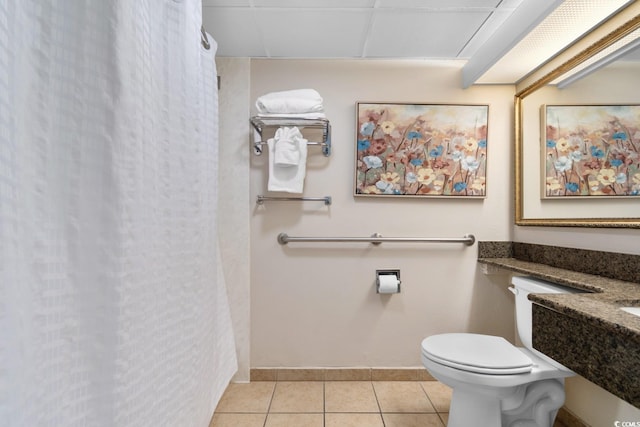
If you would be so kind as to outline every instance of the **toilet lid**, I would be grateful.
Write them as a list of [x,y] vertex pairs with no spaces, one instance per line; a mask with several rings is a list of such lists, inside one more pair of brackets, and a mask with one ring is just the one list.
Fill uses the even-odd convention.
[[422,353],[428,358],[438,363],[455,368],[477,373],[492,374],[515,374],[531,372],[532,360],[525,354],[502,337],[465,333],[453,333],[430,336],[422,341]]

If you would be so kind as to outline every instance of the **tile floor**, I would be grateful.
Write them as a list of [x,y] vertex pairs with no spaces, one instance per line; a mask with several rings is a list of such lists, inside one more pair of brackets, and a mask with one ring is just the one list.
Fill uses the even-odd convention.
[[436,381],[259,381],[246,384],[230,384],[223,396],[209,427],[415,427],[446,427],[451,396],[450,388]]
[[[257,381],[245,384],[230,384],[222,397],[209,427],[446,427],[451,397],[451,388],[436,381]],[[565,427],[563,423],[556,419],[553,427]]]

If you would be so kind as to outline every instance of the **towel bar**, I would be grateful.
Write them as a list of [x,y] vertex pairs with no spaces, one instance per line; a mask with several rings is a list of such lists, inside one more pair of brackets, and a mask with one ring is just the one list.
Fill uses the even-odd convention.
[[416,242],[460,243],[463,243],[468,246],[474,245],[475,241],[474,235],[468,234],[461,238],[438,238],[416,237],[384,237],[380,234],[376,233],[370,237],[293,237],[283,232],[278,235],[277,241],[282,245],[292,242],[364,242],[378,245],[384,242],[407,242],[411,243]]
[[258,205],[262,205],[266,201],[323,201],[326,206],[331,205],[332,201],[331,196],[319,197],[274,197],[258,195],[256,202]]
[[254,129],[253,148],[255,155],[261,155],[263,151],[262,146],[267,144],[266,141],[262,141],[262,133],[266,127],[274,127],[291,126],[313,128],[322,130],[322,141],[318,142],[309,141],[307,145],[321,145],[323,154],[327,157],[331,155],[331,127],[328,119],[311,119],[292,117],[271,117],[255,116],[250,118],[250,122]]
[[[262,154],[263,150],[262,146],[267,145],[267,141],[254,141],[253,144],[254,154],[258,156]],[[322,145],[323,154],[326,156],[330,155],[330,145],[328,145],[324,142],[319,142],[309,141],[308,140],[307,145]],[[324,154],[326,153],[324,152],[329,153],[329,154]]]

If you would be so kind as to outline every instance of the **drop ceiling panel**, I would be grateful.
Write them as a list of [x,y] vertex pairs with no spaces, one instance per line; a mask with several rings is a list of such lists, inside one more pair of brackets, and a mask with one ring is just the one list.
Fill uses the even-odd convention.
[[202,0],[203,7],[207,6],[228,7],[250,7],[250,0]]
[[[515,45],[527,31],[539,22],[558,5],[585,5],[597,9],[596,17],[602,19],[622,4],[640,0],[203,0],[203,25],[218,43],[218,56],[238,57],[311,58],[421,58],[438,60],[467,59],[474,67],[466,67],[462,74],[472,75],[472,83],[513,83],[546,58],[534,58],[533,48],[547,49],[555,41],[562,41],[556,32],[569,30],[581,35],[588,20],[578,11],[568,9],[566,20],[555,26],[533,45],[520,44],[508,54],[503,54]],[[485,72],[501,55],[505,55],[489,71]],[[559,46],[549,50],[548,55],[558,50]],[[536,41],[535,31],[529,39]]]
[[365,53],[366,57],[427,58],[437,59],[442,58],[456,58],[468,41],[488,17],[490,12],[446,12],[411,10],[380,10],[376,11]]
[[256,17],[262,30],[262,35],[268,56],[273,57],[330,58],[343,57],[360,57],[372,10],[364,10],[344,9],[339,11],[328,9],[267,9],[256,9]]
[[217,55],[222,56],[251,57],[261,57],[265,56],[265,50],[261,35],[257,28],[252,9],[246,8],[235,8],[203,7],[203,25],[207,32],[211,34],[218,44],[218,48]]
[[443,9],[448,8],[490,8],[497,7],[501,0],[378,0],[378,7],[393,8],[439,8]]
[[293,0],[254,0],[253,2],[256,7],[294,8],[370,8],[374,6],[376,0]]
[[503,0],[500,4],[500,9],[513,9],[519,6],[524,0]]

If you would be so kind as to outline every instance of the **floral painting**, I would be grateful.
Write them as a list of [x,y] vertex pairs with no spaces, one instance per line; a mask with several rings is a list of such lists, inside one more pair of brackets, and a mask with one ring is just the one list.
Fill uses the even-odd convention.
[[462,197],[486,197],[486,177],[488,105],[458,105],[379,103],[357,103],[357,145],[355,195]]
[[543,135],[543,198],[560,198],[587,196],[640,196],[640,105],[580,105],[576,106],[562,105],[548,105],[543,107],[544,130]]

